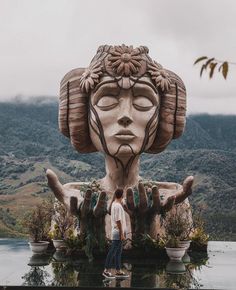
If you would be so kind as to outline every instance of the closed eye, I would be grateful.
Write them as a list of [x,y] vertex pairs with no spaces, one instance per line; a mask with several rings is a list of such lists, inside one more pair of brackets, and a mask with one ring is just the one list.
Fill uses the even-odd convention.
[[153,106],[153,105],[152,101],[148,98],[144,96],[138,96],[134,98],[133,102],[133,106],[138,110],[142,111],[146,111],[150,110]]
[[119,103],[116,97],[112,96],[105,96],[101,97],[98,101],[96,105],[98,105],[96,106],[102,110],[110,110],[116,107],[118,104]]

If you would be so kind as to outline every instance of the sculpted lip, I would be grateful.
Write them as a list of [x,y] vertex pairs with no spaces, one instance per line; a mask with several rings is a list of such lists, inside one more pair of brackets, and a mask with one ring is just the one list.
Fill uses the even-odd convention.
[[121,140],[123,140],[127,141],[131,140],[135,138],[135,135],[129,130],[120,130],[116,135],[115,133],[115,137]]

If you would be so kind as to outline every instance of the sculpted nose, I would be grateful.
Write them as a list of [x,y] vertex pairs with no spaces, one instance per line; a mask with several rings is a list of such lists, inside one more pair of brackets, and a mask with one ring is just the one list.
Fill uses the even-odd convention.
[[125,116],[123,116],[119,118],[118,121],[118,122],[121,126],[126,127],[132,123],[134,121],[130,118],[132,117]]

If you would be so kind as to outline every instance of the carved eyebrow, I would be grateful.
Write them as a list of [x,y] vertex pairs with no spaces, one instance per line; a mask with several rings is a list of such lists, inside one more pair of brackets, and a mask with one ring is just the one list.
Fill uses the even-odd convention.
[[118,87],[116,83],[112,82],[114,83],[106,83],[99,87],[96,91],[91,94],[91,100],[93,105],[97,104],[97,103],[100,99],[102,97],[107,95],[108,96],[114,97],[119,96],[120,92],[120,88]]
[[105,88],[113,89],[118,88],[118,86],[116,82],[117,81],[111,80],[108,80],[101,82],[98,84],[97,85],[93,92],[94,94],[98,93],[96,92],[102,89],[107,89]]
[[133,87],[133,91],[135,94],[139,94],[140,92],[145,93],[143,92],[152,94],[156,95],[157,94],[150,86],[146,85],[144,85],[136,83]]
[[142,95],[150,98],[153,102],[155,104],[159,103],[159,94],[156,92],[150,87],[146,85],[134,84],[136,85],[132,87],[132,92],[134,97],[136,97]]

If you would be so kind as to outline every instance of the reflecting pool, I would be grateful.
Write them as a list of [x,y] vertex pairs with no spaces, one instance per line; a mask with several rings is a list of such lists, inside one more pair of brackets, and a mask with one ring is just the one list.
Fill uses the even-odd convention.
[[79,258],[67,257],[64,252],[59,251],[52,254],[36,255],[32,255],[28,245],[27,241],[12,239],[0,239],[0,286],[15,286],[19,285],[32,286],[50,286],[105,287],[136,287],[145,288],[204,289],[236,289],[236,242],[209,242],[208,253],[197,253],[191,252],[185,256],[183,262],[171,262],[166,259],[123,259],[123,265],[124,269],[129,275],[129,279],[106,281],[101,274],[103,270],[104,260],[95,260],[89,263],[87,259]]

